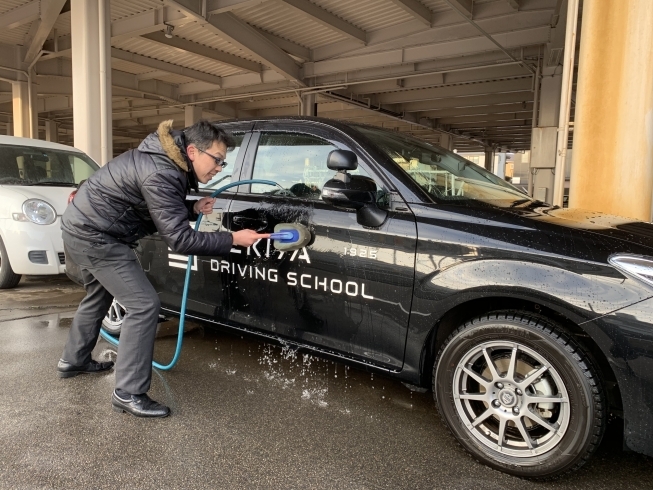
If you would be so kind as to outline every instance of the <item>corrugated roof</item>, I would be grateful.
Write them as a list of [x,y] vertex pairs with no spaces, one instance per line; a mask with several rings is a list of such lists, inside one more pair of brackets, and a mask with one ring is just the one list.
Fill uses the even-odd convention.
[[30,23],[11,29],[4,29],[0,30],[0,42],[15,45],[22,45],[24,41],[25,37],[29,31],[31,24]]
[[451,8],[447,3],[442,0],[419,0],[421,3],[431,10],[435,12],[449,10],[451,10]]
[[334,30],[324,26],[306,15],[298,12],[292,8],[280,3],[271,2],[244,9],[237,10],[237,16],[252,25],[311,49],[345,39],[346,37]]
[[209,28],[202,26],[194,22],[175,28],[173,32],[174,35],[227,53],[235,55],[248,60],[254,60],[254,58],[248,53],[235,46],[222,38]]
[[132,16],[152,9],[162,7],[165,3],[161,0],[110,0],[111,16],[113,21],[119,19]]
[[241,69],[212,60],[174,48],[170,47],[142,38],[131,38],[112,43],[114,47],[145,56],[175,64],[218,76],[227,76],[242,72]]
[[23,5],[29,3],[29,0],[0,0],[0,15]]
[[312,2],[352,24],[366,31],[371,31],[394,26],[394,25],[413,20],[413,17],[390,1],[368,0],[322,0]]

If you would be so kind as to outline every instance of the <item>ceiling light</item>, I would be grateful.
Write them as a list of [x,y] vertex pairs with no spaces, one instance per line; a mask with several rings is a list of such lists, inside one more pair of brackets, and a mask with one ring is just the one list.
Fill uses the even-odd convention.
[[170,39],[173,38],[173,34],[172,33],[174,29],[174,26],[167,24],[166,23],[165,36],[165,37]]

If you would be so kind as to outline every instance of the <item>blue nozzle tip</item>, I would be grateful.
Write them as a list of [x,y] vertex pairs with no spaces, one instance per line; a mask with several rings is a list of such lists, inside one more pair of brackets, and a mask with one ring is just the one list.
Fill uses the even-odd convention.
[[280,241],[282,243],[296,243],[299,239],[299,231],[291,229],[286,230],[281,230],[275,233],[272,233],[270,237],[271,239]]

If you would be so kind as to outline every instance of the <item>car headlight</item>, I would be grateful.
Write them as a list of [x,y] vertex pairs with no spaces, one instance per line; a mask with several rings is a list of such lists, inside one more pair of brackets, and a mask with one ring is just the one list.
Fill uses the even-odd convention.
[[608,262],[616,268],[630,276],[640,280],[653,287],[653,257],[649,257],[630,254],[615,254],[609,257]]
[[43,225],[48,225],[54,223],[56,219],[56,213],[53,207],[48,203],[39,199],[29,199],[23,203],[22,208],[24,216],[30,221],[36,224]]

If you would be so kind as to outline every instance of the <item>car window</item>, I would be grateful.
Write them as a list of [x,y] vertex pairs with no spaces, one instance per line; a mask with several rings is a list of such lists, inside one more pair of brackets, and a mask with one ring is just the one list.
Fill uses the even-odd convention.
[[98,170],[98,166],[85,154],[42,148],[8,145],[0,145],[0,185],[77,185]]
[[357,130],[364,134],[401,168],[405,171],[408,176],[424,190],[436,199],[450,201],[478,200],[501,206],[509,206],[518,201],[530,201],[529,197],[512,185],[475,164],[453,153],[433,146],[425,142],[386,130],[362,126],[355,126]]
[[233,170],[241,148],[242,142],[244,137],[244,133],[233,133],[232,135],[236,142],[234,149],[228,153],[226,158],[227,164],[212,180],[205,184],[199,183],[199,189],[217,189],[227,184],[231,183]]
[[[327,168],[327,158],[330,152],[339,148],[327,140],[311,135],[300,133],[276,133],[270,132],[261,134],[256,155],[252,178],[270,180],[278,183],[283,190],[272,188],[268,185],[252,184],[251,193],[264,194],[282,194],[304,199],[321,200],[321,193],[323,185],[334,176],[335,172]],[[365,170],[359,167],[356,171],[349,172],[353,175],[369,175]]]

